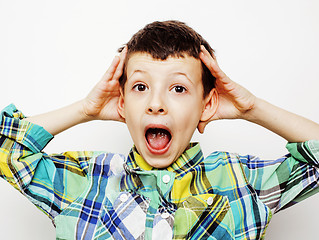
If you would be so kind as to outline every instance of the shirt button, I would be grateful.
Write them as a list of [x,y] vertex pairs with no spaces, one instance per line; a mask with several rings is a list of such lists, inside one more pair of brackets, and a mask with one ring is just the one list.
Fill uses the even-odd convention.
[[170,176],[169,175],[165,175],[162,177],[162,181],[166,184],[170,182]]
[[168,212],[165,212],[161,214],[161,217],[164,219],[168,218],[170,215]]
[[214,198],[213,197],[209,197],[206,202],[207,202],[208,205],[212,205],[214,200]]
[[128,198],[127,194],[121,194],[120,197],[120,201],[122,202],[126,202]]

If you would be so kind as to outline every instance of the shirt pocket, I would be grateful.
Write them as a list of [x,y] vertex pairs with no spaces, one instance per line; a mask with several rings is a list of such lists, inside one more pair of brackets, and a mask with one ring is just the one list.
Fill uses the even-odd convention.
[[103,203],[80,198],[75,201],[71,204],[59,215],[55,218],[56,230],[56,235],[57,239],[68,239],[66,240],[76,239],[143,239],[145,231],[145,226],[147,211],[150,203],[149,199],[135,193],[125,192],[120,192],[113,204],[109,199],[104,199]]
[[115,200],[114,203],[105,204],[102,209],[99,222],[97,226],[94,239],[144,239],[145,233],[146,217],[150,202],[148,198],[133,192],[121,192]]
[[199,194],[201,195],[191,196],[181,203],[177,204],[177,210],[175,214],[174,229],[174,239],[234,239],[234,232],[235,228],[233,215],[230,206],[229,202],[227,197],[215,194]]

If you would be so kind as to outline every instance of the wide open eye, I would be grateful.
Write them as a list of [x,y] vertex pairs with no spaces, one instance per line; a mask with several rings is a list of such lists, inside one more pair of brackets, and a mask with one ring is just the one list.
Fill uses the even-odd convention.
[[172,91],[176,92],[177,93],[183,93],[187,91],[187,89],[185,87],[177,85],[178,86],[174,86],[172,89]]
[[141,83],[137,83],[139,84],[135,84],[133,87],[133,90],[140,92],[144,91],[148,89],[146,85]]

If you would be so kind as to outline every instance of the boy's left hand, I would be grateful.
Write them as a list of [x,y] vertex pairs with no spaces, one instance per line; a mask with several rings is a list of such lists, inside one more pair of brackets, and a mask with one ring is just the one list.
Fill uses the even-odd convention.
[[216,78],[216,82],[215,86],[218,94],[219,103],[218,108],[216,112],[209,120],[199,123],[198,130],[203,134],[205,126],[211,121],[222,119],[245,119],[245,115],[252,109],[253,109],[256,101],[256,97],[245,88],[230,79],[220,68],[217,63],[215,56],[211,56],[209,52],[202,45],[201,47],[200,58],[210,71],[215,78]]
[[316,123],[310,120],[275,106],[261,99],[256,97],[246,89],[233,81],[220,69],[216,61],[215,56],[211,56],[207,50],[202,45],[201,49],[200,58],[216,79],[216,88],[219,99],[219,104],[216,112],[209,120],[198,123],[198,129],[202,134],[206,125],[211,121],[221,119],[243,119],[259,125],[277,134],[285,139],[289,142],[302,142],[314,139],[319,139],[319,125]]

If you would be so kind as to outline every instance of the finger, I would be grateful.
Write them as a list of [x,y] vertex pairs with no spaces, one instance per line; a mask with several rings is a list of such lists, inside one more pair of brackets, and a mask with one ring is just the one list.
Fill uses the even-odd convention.
[[105,73],[102,78],[102,81],[108,81],[112,80],[113,76],[116,71],[118,64],[119,66],[120,60],[119,56],[115,56],[111,64]]
[[207,67],[215,78],[223,78],[227,77],[225,73],[221,70],[216,60],[214,55],[212,56],[206,49],[202,44],[201,47],[201,52],[199,56],[202,61]]
[[121,52],[120,57],[120,61],[114,74],[113,78],[117,80],[120,78],[123,73],[124,66],[127,53],[127,46],[125,46]]

